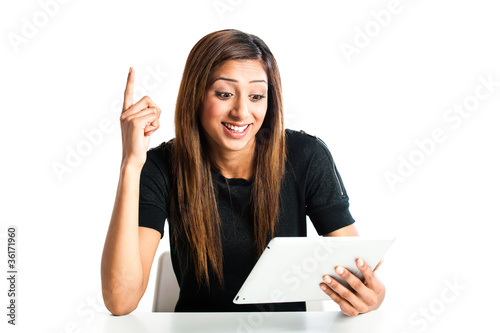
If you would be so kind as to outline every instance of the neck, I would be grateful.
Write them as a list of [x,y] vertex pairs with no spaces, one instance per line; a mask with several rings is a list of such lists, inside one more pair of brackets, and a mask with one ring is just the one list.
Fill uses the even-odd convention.
[[219,151],[213,148],[211,152],[213,161],[214,161],[220,172],[225,178],[240,178],[248,180],[254,177],[254,154],[255,156],[254,145],[242,151]]

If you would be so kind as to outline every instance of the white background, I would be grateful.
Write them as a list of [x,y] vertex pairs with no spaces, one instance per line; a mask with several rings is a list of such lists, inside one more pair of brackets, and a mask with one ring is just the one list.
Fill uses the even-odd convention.
[[[2,270],[6,272],[6,228],[10,224],[18,225],[18,326],[12,331],[61,332],[77,331],[92,322],[95,311],[105,311],[100,294],[100,259],[115,197],[121,154],[119,111],[129,66],[136,67],[136,86],[148,77],[148,69],[168,72],[148,94],[162,109],[161,128],[151,137],[151,147],[173,138],[173,113],[180,79],[189,50],[201,37],[216,30],[234,28],[257,35],[267,43],[278,61],[283,81],[287,128],[304,130],[321,138],[328,144],[350,197],[351,211],[362,236],[396,235],[396,240],[378,274],[388,288],[383,310],[395,318],[386,332],[439,332],[447,328],[478,329],[490,327],[499,309],[498,264],[498,242],[500,167],[499,152],[500,58],[498,6],[496,1],[460,1],[400,0],[397,12],[381,26],[372,15],[388,8],[391,1],[252,1],[248,0],[194,1],[69,1],[52,8],[52,16],[45,15],[42,4],[56,1],[30,1],[2,2],[0,10],[1,39],[0,86],[1,119],[0,208]],[[458,123],[444,120],[448,109],[473,99],[481,77],[497,82],[469,115]],[[53,165],[67,165],[68,151],[86,145],[84,132],[98,131],[101,122],[110,121],[112,127],[77,163],[58,176]],[[397,175],[402,159],[411,159],[418,164],[391,188],[385,176],[388,171]],[[437,127],[447,137],[424,155],[415,141],[429,140]],[[148,289],[136,311],[151,311],[156,266],[154,262]],[[0,282],[1,327],[6,327],[7,280]],[[346,57],[341,48],[342,43],[359,46],[354,54]],[[167,236],[161,241],[156,258],[169,247]],[[454,294],[446,281],[465,287]],[[431,317],[423,317],[418,311],[430,307]],[[441,298],[443,293],[454,299],[446,304]],[[359,32],[367,29],[371,35],[363,39]],[[37,23],[37,32],[25,27]],[[227,6],[217,11],[215,4]],[[19,45],[11,42],[25,38]]]

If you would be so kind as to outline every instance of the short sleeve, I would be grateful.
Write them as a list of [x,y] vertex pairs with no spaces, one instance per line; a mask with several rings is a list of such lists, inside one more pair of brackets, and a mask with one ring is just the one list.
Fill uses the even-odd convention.
[[329,150],[324,142],[314,136],[314,143],[311,148],[313,152],[308,167],[305,192],[306,196],[306,212],[317,231],[319,235],[324,235],[354,223],[354,220],[351,215],[349,209],[349,199],[345,188],[339,173]]
[[167,217],[167,207],[168,185],[167,172],[165,169],[165,163],[162,159],[162,150],[158,147],[149,150],[147,154],[147,158],[145,163],[141,172],[140,181],[139,206],[139,226],[151,228],[160,232],[162,239],[164,234],[165,221]]

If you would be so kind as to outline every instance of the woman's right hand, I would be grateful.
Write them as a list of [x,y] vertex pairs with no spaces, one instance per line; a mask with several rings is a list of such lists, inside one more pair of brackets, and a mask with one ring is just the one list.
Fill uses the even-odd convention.
[[142,169],[145,162],[151,134],[159,128],[159,119],[161,111],[151,99],[150,97],[145,96],[135,104],[133,104],[133,95],[135,74],[135,70],[131,67],[129,71],[124,97],[123,107],[120,119],[122,138],[122,167],[125,165],[131,165]]

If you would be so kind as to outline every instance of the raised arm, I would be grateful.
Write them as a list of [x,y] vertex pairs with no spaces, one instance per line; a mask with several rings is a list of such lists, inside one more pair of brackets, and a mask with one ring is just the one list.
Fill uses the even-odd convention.
[[138,226],[139,187],[141,171],[145,162],[151,134],[159,128],[159,118],[161,111],[149,97],[145,96],[137,103],[133,105],[133,89],[135,73],[133,68],[130,68],[125,91],[122,113],[120,118],[122,135],[122,159],[115,201],[101,260],[101,278],[103,299],[108,310],[115,315],[122,315],[130,313],[136,308],[146,289],[152,264],[160,239],[160,233],[155,230]]

